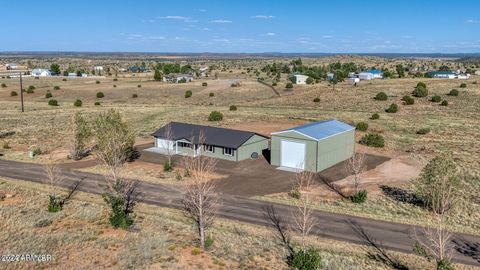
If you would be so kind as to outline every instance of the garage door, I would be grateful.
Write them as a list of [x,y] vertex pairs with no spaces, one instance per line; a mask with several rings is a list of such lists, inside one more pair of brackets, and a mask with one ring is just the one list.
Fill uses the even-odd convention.
[[157,147],[167,149],[167,148],[171,150],[175,149],[174,148],[174,142],[172,141],[167,140],[163,139],[157,138]]
[[285,140],[281,140],[281,166],[285,167],[301,169],[304,169],[305,157],[305,145],[304,143]]

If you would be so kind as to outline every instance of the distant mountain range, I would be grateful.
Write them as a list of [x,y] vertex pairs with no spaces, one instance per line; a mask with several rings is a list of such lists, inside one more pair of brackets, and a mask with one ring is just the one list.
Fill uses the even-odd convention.
[[289,53],[275,52],[253,53],[210,53],[208,52],[202,53],[148,52],[78,52],[60,51],[56,52],[50,51],[6,51],[0,52],[0,56],[21,57],[21,56],[46,57],[71,56],[73,57],[88,56],[98,57],[99,56],[119,56],[123,57],[156,56],[189,57],[208,58],[252,58],[295,57],[322,57],[338,55],[374,56],[388,58],[449,58],[453,59],[466,58],[476,58],[480,57],[480,53],[398,53]]

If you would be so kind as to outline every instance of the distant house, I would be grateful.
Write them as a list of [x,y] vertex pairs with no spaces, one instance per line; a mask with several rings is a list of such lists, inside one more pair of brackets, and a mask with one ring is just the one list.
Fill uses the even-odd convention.
[[433,71],[435,72],[431,72],[427,73],[428,76],[432,78],[439,78],[454,79],[456,78],[456,74],[454,72],[448,71]]
[[480,75],[480,70],[476,70],[478,71],[475,71],[475,75]]
[[18,65],[17,64],[9,63],[5,65],[7,71],[8,70],[13,70],[18,68]]
[[294,82],[296,84],[306,84],[306,82],[309,76],[304,75],[300,74],[293,74],[292,76],[291,74],[292,82]]
[[349,80],[351,84],[359,83],[360,81],[360,79],[356,77],[351,77],[347,79]]
[[[259,157],[265,149],[268,149],[269,143],[268,138],[262,135],[253,132],[236,130],[216,127],[206,126],[176,122],[169,123],[152,134],[155,138],[154,143],[155,147],[146,150],[159,153],[170,153],[178,155],[186,155],[195,156],[202,155],[225,160],[236,161]],[[165,136],[170,133],[172,135]]]
[[101,75],[104,69],[103,66],[94,66],[94,70],[96,74]]
[[78,77],[77,73],[68,73],[68,77],[72,78],[73,77]]
[[457,74],[457,79],[462,80],[466,80],[470,78],[470,74],[459,74],[458,76]]
[[199,69],[199,73],[200,77],[206,77],[209,70],[209,69],[208,65],[207,67],[203,67]]
[[358,74],[358,78],[361,80],[370,80],[374,79],[374,75],[372,73],[366,72],[361,72]]
[[129,67],[128,67],[127,71],[131,72],[142,73],[140,72],[145,72],[148,70],[145,67],[133,66]]
[[164,82],[177,83],[184,83],[193,81],[193,75],[187,74],[182,74],[172,73],[163,76],[163,80]]
[[375,69],[371,69],[373,70],[368,70],[365,72],[370,73],[373,75],[373,79],[379,79],[383,78],[383,71]]
[[52,72],[50,70],[46,69],[42,69],[38,68],[39,69],[33,69],[31,72],[31,76],[34,77],[48,77],[52,76]]
[[334,78],[334,73],[327,73],[327,79],[328,81],[332,81]]

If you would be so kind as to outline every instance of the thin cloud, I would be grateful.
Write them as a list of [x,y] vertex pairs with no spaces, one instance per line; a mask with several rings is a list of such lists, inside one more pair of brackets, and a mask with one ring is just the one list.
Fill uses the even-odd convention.
[[266,33],[267,36],[275,36],[275,33],[271,32]]
[[329,39],[333,37],[334,36],[328,35],[323,35],[322,38],[327,39]]
[[217,19],[215,20],[211,20],[210,23],[232,23],[232,21],[228,20],[221,19]]
[[275,16],[269,15],[255,15],[257,16],[252,16],[252,18],[257,19],[271,19],[275,18]]
[[466,21],[465,19],[465,23],[470,24],[476,24],[480,23],[480,21],[478,20],[471,19],[467,19]]
[[199,9],[199,12],[206,12],[208,10],[204,9]]
[[200,29],[203,31],[210,31],[210,29],[205,27],[205,28]]
[[170,15],[168,16],[158,17],[161,19],[178,20],[187,20],[191,19],[190,17],[180,16],[174,15]]

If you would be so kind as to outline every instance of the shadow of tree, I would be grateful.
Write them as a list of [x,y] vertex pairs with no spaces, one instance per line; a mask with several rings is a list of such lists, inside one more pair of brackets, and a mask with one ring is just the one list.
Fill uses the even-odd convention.
[[478,242],[470,242],[472,241],[454,239],[453,241],[455,250],[464,255],[470,257],[474,260],[480,263],[480,243]]
[[373,251],[369,250],[366,250],[368,258],[374,260],[394,269],[401,270],[408,270],[409,267],[396,258],[392,256],[383,248],[381,243],[380,243],[364,230],[364,228],[356,222],[349,220],[348,222],[353,230],[354,230],[363,242],[368,246],[373,248]]
[[390,186],[384,185],[379,185],[380,189],[382,190],[383,194],[392,199],[397,201],[411,204],[417,206],[421,206],[423,207],[425,205],[422,199],[413,192],[408,190],[397,187]]

